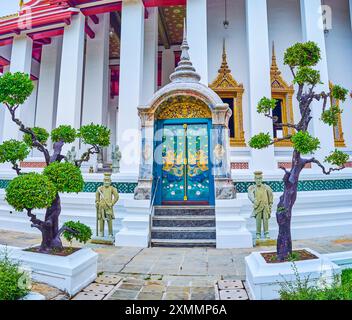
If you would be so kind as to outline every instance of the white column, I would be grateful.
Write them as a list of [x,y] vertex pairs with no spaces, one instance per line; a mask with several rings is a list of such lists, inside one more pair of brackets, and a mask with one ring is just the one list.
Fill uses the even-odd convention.
[[208,86],[208,50],[207,27],[207,0],[187,0],[187,35],[190,51],[189,49],[191,60],[198,74],[200,74],[201,78],[200,82]]
[[118,142],[122,155],[121,166],[120,171],[122,175],[129,175],[138,176],[139,155],[140,151],[139,140],[139,119],[137,109],[141,102],[143,71],[144,35],[144,7],[142,1],[124,1],[122,7],[121,38],[120,61],[120,82],[119,93]]
[[164,49],[162,52],[162,86],[164,86],[170,83],[170,77],[171,73],[173,73],[175,69],[175,60],[174,51],[171,49]]
[[36,118],[35,125],[44,128],[49,132],[55,127],[56,121],[57,106],[59,82],[59,78],[62,44],[62,37],[54,37],[51,44],[43,46],[40,68],[39,84],[38,88],[37,107]]
[[145,27],[144,44],[145,42],[144,51],[143,74],[142,104],[146,104],[150,100],[157,89],[157,77],[158,55],[158,8],[157,7],[153,8],[148,8],[148,18],[145,22]]
[[[32,51],[33,43],[31,39],[25,35],[15,36],[13,41],[10,66],[10,72],[22,72],[27,74],[31,74]],[[11,117],[9,112],[6,112],[4,117],[3,136],[3,140],[14,139],[18,139],[20,135],[17,125],[12,122]],[[33,125],[32,123],[28,123],[27,119],[24,117],[27,113],[26,112],[30,107],[29,103],[31,99],[29,99],[17,110],[17,116],[27,125]]]
[[99,20],[98,26],[90,22],[90,26],[95,33],[95,38],[91,39],[87,36],[86,51],[85,74],[84,86],[82,124],[83,125],[92,123],[106,125],[107,123],[109,86],[109,24],[110,26],[109,12],[98,16]]
[[66,26],[64,31],[62,52],[60,74],[57,114],[56,127],[63,124],[72,126],[76,128],[80,128],[81,116],[82,88],[84,49],[84,43],[85,33],[84,35],[85,18],[83,14],[80,13],[73,17],[70,25]]
[[[318,44],[318,45],[321,50],[321,55],[322,59],[316,67],[316,69],[320,71],[321,79],[324,85],[317,85],[315,90],[316,92],[325,91],[325,92],[329,91],[329,82],[327,58],[325,40],[325,38],[322,21],[321,7],[321,0],[301,0],[301,6],[302,28],[304,41],[313,41]],[[316,152],[316,156],[319,160],[323,160],[330,152],[334,150],[334,137],[332,128],[320,121],[322,109],[322,102],[313,102],[312,107],[312,120],[310,129],[313,135],[319,138],[321,143],[321,149]]]
[[[270,69],[270,62],[269,47],[268,30],[267,7],[266,0],[246,0],[247,30],[247,35],[249,62],[249,92],[251,137],[261,132],[273,134],[272,121],[257,113],[257,105],[261,98],[266,97],[271,98]],[[251,149],[251,157],[250,170],[272,170],[277,168],[274,155],[274,146],[261,150]]]

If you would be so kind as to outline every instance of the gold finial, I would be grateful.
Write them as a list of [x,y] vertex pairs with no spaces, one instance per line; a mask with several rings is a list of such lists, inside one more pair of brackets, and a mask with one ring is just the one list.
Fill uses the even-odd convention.
[[226,45],[225,38],[223,40],[223,48],[222,59],[222,63],[220,68],[218,72],[222,74],[231,73],[231,69],[230,71],[227,61]]
[[19,2],[19,6],[21,10],[24,4],[24,0],[20,0]]
[[276,56],[275,45],[274,41],[273,40],[272,47],[272,60],[271,69],[271,73],[274,78],[276,78],[281,75],[281,72],[278,67],[277,62]]

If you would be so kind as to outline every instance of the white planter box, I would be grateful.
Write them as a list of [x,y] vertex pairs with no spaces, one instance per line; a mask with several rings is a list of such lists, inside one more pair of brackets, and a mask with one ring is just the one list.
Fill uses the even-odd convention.
[[7,247],[11,259],[18,261],[26,268],[30,270],[32,279],[50,285],[66,292],[72,296],[96,279],[97,275],[97,268],[98,254],[88,248],[83,248],[68,256],[64,257],[24,251],[22,249],[13,247]]
[[[280,283],[284,283],[285,281],[292,282],[296,280],[292,267],[292,263],[290,262],[268,264],[260,253],[264,252],[255,252],[245,258],[246,268],[246,280],[251,296],[254,300],[269,300],[280,299],[279,292],[281,288]],[[309,284],[313,286],[321,283],[331,284],[333,281],[335,276],[341,274],[341,268],[330,260],[330,259],[310,249],[305,249],[318,257],[318,259],[294,262],[297,268],[301,279],[303,280],[309,276]]]
[[38,293],[34,292],[31,292],[29,293],[24,297],[18,300],[23,300],[38,301],[42,301],[47,299],[42,295]]

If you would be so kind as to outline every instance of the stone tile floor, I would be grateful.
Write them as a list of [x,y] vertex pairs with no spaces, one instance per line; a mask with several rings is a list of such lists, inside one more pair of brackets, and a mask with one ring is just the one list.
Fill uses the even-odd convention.
[[[251,249],[229,249],[199,248],[130,248],[88,244],[91,248],[99,254],[98,268],[99,276],[95,282],[76,295],[73,299],[96,300],[142,299],[186,300],[190,299],[205,300],[219,299],[232,300],[238,300],[249,299],[246,290],[244,257],[255,251],[274,250],[274,247],[259,247]],[[323,238],[307,240],[294,241],[294,248],[303,248],[308,247],[322,253],[327,253],[352,250],[352,235],[348,237],[334,238]],[[40,237],[36,234],[23,233],[0,230],[0,244],[6,244],[10,246],[26,247],[40,243]],[[48,299],[68,299],[65,295],[55,289],[50,290],[44,286],[48,292],[41,291]],[[40,291],[40,285],[37,290]]]

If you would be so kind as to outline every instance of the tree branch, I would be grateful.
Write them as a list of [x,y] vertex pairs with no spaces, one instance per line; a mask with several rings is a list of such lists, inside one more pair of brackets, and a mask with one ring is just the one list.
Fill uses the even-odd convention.
[[39,219],[32,213],[32,209],[26,209],[27,211],[27,216],[30,217],[30,222],[31,220],[32,224],[31,226],[37,228],[41,231],[43,230],[43,225],[44,227],[45,222],[44,222]]
[[17,118],[16,117],[16,111],[19,106],[19,105],[16,106],[12,108],[7,103],[6,106],[9,111],[10,112],[12,121],[18,126],[20,131],[31,136],[32,140],[32,145],[44,154],[45,160],[47,164],[48,165],[50,161],[50,157],[49,152],[45,147],[44,145],[40,143],[32,129],[27,127]]
[[305,164],[312,163],[314,163],[319,166],[322,170],[322,171],[325,175],[329,175],[333,172],[340,171],[346,168],[344,164],[343,166],[336,168],[332,168],[326,169],[324,165],[318,160],[314,158],[310,158],[312,159],[308,159],[304,160]]
[[12,164],[12,169],[15,170],[18,176],[21,175],[21,170],[19,166],[16,162],[11,162]]
[[73,234],[79,234],[79,232],[78,231],[73,229],[66,226],[62,226],[59,230],[57,236],[57,237],[61,236],[63,232],[67,231]]
[[86,152],[82,154],[81,158],[79,160],[75,160],[74,162],[75,166],[79,167],[80,168],[83,162],[88,162],[90,160],[90,156],[94,154],[98,154],[100,151],[100,150],[99,146],[95,145],[91,146]]

